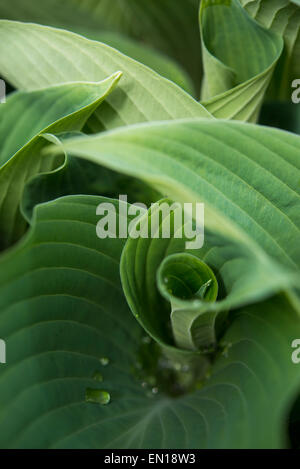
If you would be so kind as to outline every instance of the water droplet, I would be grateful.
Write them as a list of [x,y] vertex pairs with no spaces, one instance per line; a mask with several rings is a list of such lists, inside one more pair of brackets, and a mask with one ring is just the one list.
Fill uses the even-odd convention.
[[103,377],[101,373],[99,371],[95,371],[93,375],[93,379],[99,382],[102,382],[103,381]]
[[90,403],[94,403],[103,405],[107,405],[110,401],[110,395],[107,391],[94,389],[89,388],[87,389],[86,390],[86,402]]
[[167,277],[166,278],[165,276],[164,281],[166,284],[169,282],[169,278]]
[[153,387],[152,390],[152,394],[154,394],[154,395],[158,393],[158,388],[157,387]]
[[110,360],[106,357],[102,357],[100,360],[101,365],[103,366],[107,366],[109,364]]

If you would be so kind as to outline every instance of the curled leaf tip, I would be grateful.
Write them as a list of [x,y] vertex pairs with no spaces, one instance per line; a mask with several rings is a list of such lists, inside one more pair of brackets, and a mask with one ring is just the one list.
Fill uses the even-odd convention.
[[196,350],[202,347],[210,347],[215,341],[215,315],[208,307],[208,303],[212,303],[216,301],[218,294],[218,284],[212,269],[197,257],[188,253],[172,254],[164,259],[158,271],[157,279],[159,291],[171,303],[171,323],[173,336],[176,344],[179,348],[191,350]]

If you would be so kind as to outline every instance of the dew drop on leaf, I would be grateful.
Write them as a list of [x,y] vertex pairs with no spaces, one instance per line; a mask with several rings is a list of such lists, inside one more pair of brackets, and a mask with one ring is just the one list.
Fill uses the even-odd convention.
[[111,398],[109,393],[107,391],[95,389],[87,388],[86,391],[86,402],[90,403],[94,403],[103,405],[107,405],[109,403]]
[[107,366],[109,364],[110,360],[106,357],[102,357],[100,360],[101,365],[103,366]]

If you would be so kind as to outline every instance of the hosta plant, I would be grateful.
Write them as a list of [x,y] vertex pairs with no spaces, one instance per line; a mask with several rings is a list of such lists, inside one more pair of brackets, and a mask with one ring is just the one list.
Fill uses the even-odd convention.
[[[7,102],[0,104],[0,334],[7,361],[0,365],[0,447],[5,448],[181,448],[192,449],[300,447],[300,165],[299,108],[291,97],[300,83],[300,2],[295,0],[189,0],[126,0],[110,1],[0,0],[0,74],[7,84]],[[189,204],[194,231],[198,228],[194,208],[204,203],[204,241],[192,248],[185,233],[183,204]],[[106,236],[99,236],[99,226],[105,226]],[[153,220],[158,220],[154,232],[150,227]]]

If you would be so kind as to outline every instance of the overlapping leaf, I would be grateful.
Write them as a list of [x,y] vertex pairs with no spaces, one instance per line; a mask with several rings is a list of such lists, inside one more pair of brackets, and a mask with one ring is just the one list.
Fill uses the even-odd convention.
[[[19,245],[0,256],[0,331],[7,344],[8,366],[0,368],[0,447],[27,448],[279,448],[287,445],[285,426],[292,401],[300,385],[298,368],[291,362],[292,342],[299,334],[300,188],[299,136],[257,126],[202,118],[211,115],[178,87],[113,49],[64,31],[39,26],[0,21],[0,73],[24,90],[77,80],[97,81],[121,69],[125,77],[113,94],[107,96],[118,77],[111,77],[111,85],[100,93],[103,83],[71,83],[28,93],[18,93],[8,100],[23,100],[31,114],[34,108],[29,98],[45,97],[35,100],[40,111],[45,108],[36,127],[27,119],[18,140],[12,137],[21,129],[2,119],[13,133],[4,144],[1,139],[4,166],[1,187],[16,181],[18,188],[9,205],[3,205],[7,245],[20,234],[25,222],[14,218],[27,177],[61,165],[56,171],[33,178],[27,187],[22,208],[32,228]],[[182,202],[206,202],[205,248],[188,252],[184,250],[185,239],[119,239],[115,237],[98,240],[96,235],[96,208],[99,203],[111,203],[111,209],[119,217],[117,201],[91,196],[64,197],[36,207],[36,203],[79,190],[78,165],[93,172],[98,164],[145,182],[158,191]],[[210,38],[211,47],[222,51],[222,63],[210,55],[209,59],[225,78],[225,92],[213,111],[227,118],[255,120],[280,51],[281,38],[254,23],[236,1],[204,2],[205,38]],[[174,338],[167,327],[176,315],[176,308],[184,308],[188,336],[175,338],[177,353],[203,346],[205,327],[222,339],[209,376],[197,383],[198,389],[175,399],[160,388],[146,391],[133,369],[139,364],[143,332],[138,323],[158,342],[174,352]],[[267,55],[251,62],[242,76],[241,57],[232,51],[242,50],[242,34],[234,21],[227,33],[240,41],[233,43],[236,49],[226,48],[210,30],[212,8],[234,8],[231,20],[237,17],[248,33],[255,31],[255,38]],[[176,273],[176,281],[188,281],[184,276],[189,263],[212,267],[219,283],[219,297],[211,302],[178,296],[169,287],[168,266]],[[59,147],[42,152],[49,141],[58,143],[57,133],[67,130],[80,129],[105,96],[107,99],[85,128],[92,132],[156,119],[162,121],[189,116],[197,119],[144,124],[106,132],[93,137],[84,136],[63,140]],[[111,394],[108,405],[86,403],[87,388]],[[111,179],[95,181],[113,196],[115,183],[119,187],[119,176],[115,173],[106,173]],[[223,338],[224,326],[214,329],[221,313],[231,310]],[[83,13],[100,2],[86,2],[81,5]],[[61,115],[53,116],[49,102],[54,101]],[[13,120],[18,112],[22,121],[22,102],[11,115]],[[112,17],[112,25],[124,19],[123,15]],[[62,149],[72,156],[61,161]],[[35,2],[25,4],[25,16]],[[137,322],[125,303],[124,292]],[[153,2],[148,11],[157,11]],[[93,95],[87,89],[97,87]],[[47,140],[39,135],[47,131]],[[59,186],[71,176],[65,187]],[[62,15],[66,4],[56,14]],[[119,278],[120,258],[122,286]],[[129,5],[141,6],[133,0]]]
[[[58,0],[45,0],[41,3],[37,0],[12,0],[8,2],[4,0],[0,0],[0,17],[12,20],[35,22],[77,31],[83,27],[88,37],[106,31],[123,34],[141,43],[149,45],[171,57],[177,62],[181,63],[186,70],[193,78],[196,86],[200,87],[201,57],[197,16],[199,4],[199,0],[188,0],[176,3],[172,0],[128,0],[116,0],[112,2],[108,0],[66,0],[62,2]],[[142,63],[149,64],[142,59]]]
[[[140,221],[140,231],[149,235],[128,239],[124,249],[121,261],[121,277],[125,295],[134,315],[146,331],[159,343],[168,350],[184,351],[214,348],[223,330],[225,317],[227,311],[264,298],[284,289],[288,289],[293,279],[289,272],[262,257],[255,251],[242,244],[215,233],[206,226],[204,247],[192,249],[186,247],[187,237],[181,234],[186,223],[186,216],[182,214],[179,227],[177,221],[178,213],[170,201],[162,200],[152,208]],[[201,280],[201,273],[206,266],[212,270],[218,279],[213,281],[219,284],[219,300],[213,296],[212,301],[204,301],[194,295],[186,296],[186,290],[197,292],[205,282]],[[191,256],[194,260],[192,269],[198,278],[196,290],[186,272]],[[162,233],[167,226],[171,236],[163,237]],[[171,264],[169,277],[165,268],[166,262]],[[178,283],[185,291],[178,294]],[[176,338],[179,329],[181,336],[180,344]],[[199,259],[204,264],[197,266]],[[179,254],[181,258],[180,264],[178,258]],[[171,305],[173,310],[171,316]]]
[[285,45],[283,55],[277,67],[271,88],[270,93],[273,99],[289,100],[291,93],[291,85],[292,81],[300,76],[299,58],[300,50],[300,35],[299,31],[300,13],[300,4],[298,0],[240,0],[241,3],[253,18],[267,28],[281,35],[284,39]]
[[[34,207],[38,204],[64,196],[69,195],[83,194],[96,195],[102,195],[107,197],[118,198],[120,194],[126,194],[129,203],[133,203],[137,201],[144,203],[148,206],[151,202],[160,199],[160,194],[139,180],[113,171],[93,163],[74,157],[70,157],[66,156],[63,164],[56,169],[46,173],[39,174],[28,181],[24,189],[23,196],[21,202],[21,210],[24,217],[28,220],[31,218]],[[64,138],[61,134],[60,138]]]
[[84,36],[90,39],[102,42],[143,64],[147,66],[162,76],[172,81],[178,85],[191,95],[195,96],[195,87],[190,77],[177,63],[168,57],[168,56],[126,36],[116,32],[106,32],[92,31],[81,28],[73,28],[75,32]]
[[252,122],[256,121],[266,91],[277,63],[282,52],[283,42],[281,37],[256,23],[241,6],[238,0],[226,0],[219,2],[205,0],[201,3],[200,16],[200,24],[202,36],[203,56],[205,76],[202,88],[202,97],[204,104],[210,112],[219,118],[226,118]]
[[80,130],[93,112],[115,87],[120,77],[120,72],[110,78],[99,83],[74,83],[51,87],[45,90],[40,90],[33,92],[18,92],[9,97],[6,104],[0,107],[1,131],[0,160],[2,165],[0,171],[0,208],[1,230],[1,248],[7,247],[19,238],[25,231],[26,223],[19,210],[19,206],[25,184],[32,177],[41,172],[46,172],[56,167],[58,163],[57,158],[42,158],[41,151],[49,143],[39,135],[44,132],[57,132],[73,130]]
[[[203,389],[177,399],[158,394],[148,398],[140,382],[136,381],[132,372],[141,342],[142,331],[127,308],[120,285],[118,264],[124,241],[120,239],[97,240],[95,228],[97,222],[96,208],[99,203],[113,201],[96,197],[77,196],[65,198],[37,207],[31,231],[21,245],[2,257],[0,274],[1,306],[0,320],[2,337],[6,338],[9,366],[0,368],[0,445],[4,448],[210,448],[249,448],[282,447],[287,443],[282,424],[287,415],[289,402],[299,385],[299,374],[290,359],[290,342],[298,332],[296,315],[283,297],[245,309],[237,315],[224,340],[227,344],[226,352],[217,359],[212,376]],[[111,402],[107,406],[85,402],[86,387],[110,392]],[[102,383],[92,378],[96,372],[104,377]],[[101,357],[110,358],[108,366],[101,365]]]
[[186,120],[166,123],[138,125],[95,136],[72,139],[63,146],[68,153],[83,157],[142,179],[173,199],[183,202],[206,202],[206,226],[226,235],[233,240],[241,240],[258,253],[262,249],[282,264],[299,269],[300,263],[300,196],[299,192],[300,168],[299,154],[300,140],[298,136],[270,128],[234,122],[198,120]]
[[103,79],[119,70],[123,72],[123,79],[115,93],[106,99],[101,109],[90,124],[90,128],[97,131],[140,122],[162,120],[185,117],[210,117],[208,111],[180,88],[147,68],[106,45],[90,40],[66,31],[45,27],[1,20],[0,25],[0,71],[5,78],[18,88],[28,90],[65,82],[83,81],[98,81]]

